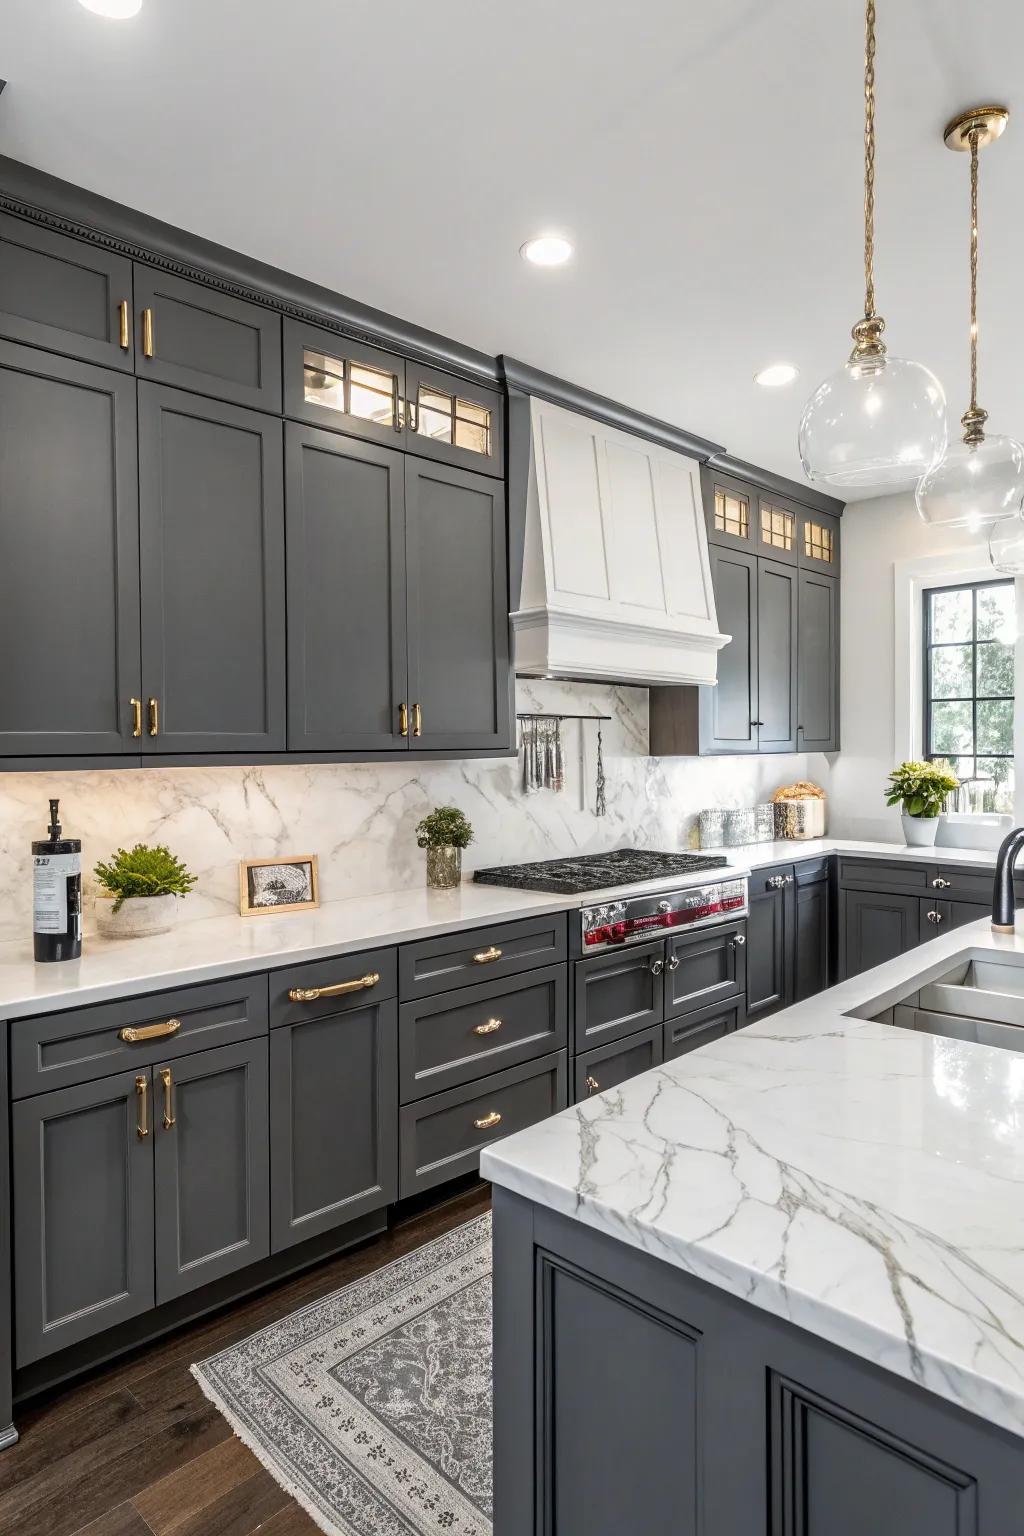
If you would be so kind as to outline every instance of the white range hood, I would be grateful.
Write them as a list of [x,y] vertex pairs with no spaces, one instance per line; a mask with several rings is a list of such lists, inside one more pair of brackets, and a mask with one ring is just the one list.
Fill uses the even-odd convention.
[[730,639],[718,630],[697,461],[665,447],[535,397],[530,399],[531,437],[520,607],[512,614],[516,671],[522,675],[623,682],[637,685],[716,683],[718,650]]

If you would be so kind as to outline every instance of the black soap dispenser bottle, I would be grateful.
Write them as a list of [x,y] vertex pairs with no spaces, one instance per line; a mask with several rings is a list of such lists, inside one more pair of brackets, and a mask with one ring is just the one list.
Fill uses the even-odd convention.
[[81,840],[62,837],[62,829],[58,818],[59,800],[50,799],[50,823],[47,839],[33,841],[33,905],[34,957],[37,962],[54,962],[79,958],[82,950],[82,913]]

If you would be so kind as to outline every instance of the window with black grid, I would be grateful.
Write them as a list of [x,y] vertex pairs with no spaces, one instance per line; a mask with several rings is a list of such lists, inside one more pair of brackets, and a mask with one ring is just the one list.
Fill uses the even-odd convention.
[[930,589],[924,592],[924,738],[926,759],[947,761],[961,781],[971,781],[969,792],[972,809],[1012,813],[1014,793],[1014,659],[1016,632],[1015,589],[1012,579]]

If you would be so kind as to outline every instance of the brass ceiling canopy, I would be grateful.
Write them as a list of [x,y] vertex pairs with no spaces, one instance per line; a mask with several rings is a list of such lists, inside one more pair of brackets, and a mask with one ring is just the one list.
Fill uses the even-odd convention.
[[945,144],[949,149],[960,152],[969,152],[971,148],[971,134],[977,133],[978,148],[982,148],[1001,136],[1008,123],[1009,111],[1005,106],[978,106],[959,114],[947,123],[943,135]]

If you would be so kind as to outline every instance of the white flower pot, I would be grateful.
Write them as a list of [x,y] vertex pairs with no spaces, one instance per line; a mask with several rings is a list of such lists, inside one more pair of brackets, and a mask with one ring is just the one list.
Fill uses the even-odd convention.
[[95,911],[98,931],[107,938],[130,938],[150,936],[167,932],[175,925],[178,913],[178,900],[174,894],[169,893],[151,897],[130,897],[125,899],[118,910],[114,911],[113,897],[97,895]]
[[903,827],[905,842],[908,847],[928,847],[934,845],[939,824],[939,816],[928,818],[911,816],[904,813],[901,818]]

